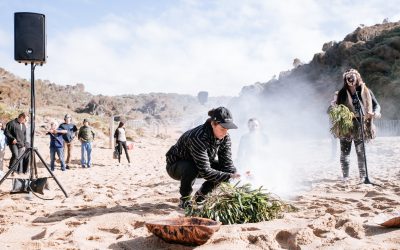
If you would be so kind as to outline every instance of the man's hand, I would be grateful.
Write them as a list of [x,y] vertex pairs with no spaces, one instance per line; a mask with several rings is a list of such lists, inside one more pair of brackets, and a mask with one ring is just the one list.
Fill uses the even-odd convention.
[[17,140],[15,138],[12,142],[12,144],[17,144]]
[[230,174],[230,178],[233,179],[239,179],[240,178],[240,174],[236,173],[232,173],[234,174]]

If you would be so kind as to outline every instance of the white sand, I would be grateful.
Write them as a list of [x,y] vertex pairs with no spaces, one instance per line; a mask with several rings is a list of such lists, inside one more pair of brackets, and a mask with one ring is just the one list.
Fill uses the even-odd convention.
[[[50,180],[50,190],[45,190],[45,196],[56,199],[49,201],[43,201],[33,196],[29,201],[26,194],[16,194],[10,195],[11,181],[7,179],[0,187],[0,249],[192,249],[188,247],[166,243],[149,233],[143,224],[149,220],[182,216],[184,211],[177,208],[179,183],[168,177],[165,170],[165,153],[180,134],[174,132],[169,139],[147,137],[136,142],[134,150],[130,151],[133,165],[128,167],[126,159],[122,158],[123,165],[118,166],[117,161],[112,159],[112,150],[103,146],[102,142],[96,142],[93,151],[93,168],[84,170],[79,165],[80,149],[77,142],[74,151],[74,163],[69,171],[61,172],[58,164],[54,173],[70,197],[65,197],[54,181]],[[337,180],[340,175],[339,159],[333,162],[326,160],[328,153],[316,156],[313,160],[299,164],[299,172],[306,173],[307,183],[311,189],[292,202],[300,212],[284,214],[284,218],[268,222],[240,225],[222,226],[205,245],[197,249],[301,249],[400,249],[400,230],[384,228],[376,224],[376,216],[383,213],[400,211],[400,138],[377,138],[374,143],[368,145],[368,164],[371,180],[383,186],[359,185],[357,181],[357,168],[354,158],[351,164],[351,175],[353,179],[346,185]],[[42,156],[48,161],[48,138],[37,138],[37,145]],[[313,147],[330,147],[328,140],[316,143]],[[40,176],[49,175],[39,164]],[[308,172],[306,166],[312,166]],[[6,158],[10,157],[9,149]]]

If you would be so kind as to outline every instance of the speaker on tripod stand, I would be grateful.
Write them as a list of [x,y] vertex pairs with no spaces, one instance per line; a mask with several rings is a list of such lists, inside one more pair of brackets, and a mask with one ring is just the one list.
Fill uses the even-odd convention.
[[68,197],[66,192],[58,180],[54,175],[45,161],[38,151],[34,146],[35,118],[35,91],[34,70],[37,65],[43,65],[46,61],[46,50],[45,15],[37,13],[23,12],[14,13],[14,59],[18,62],[31,65],[31,84],[30,131],[30,144],[21,155],[18,155],[18,160],[11,165],[9,170],[0,181],[0,186],[8,176],[16,170],[20,163],[26,156],[30,157],[30,178],[27,180],[28,184],[22,186],[28,186],[29,190],[27,191],[35,191],[33,188],[37,182],[38,179],[44,179],[42,178],[38,178],[36,160],[35,156],[38,156],[44,166],[58,185],[66,197]]
[[45,17],[43,14],[24,12],[14,13],[14,59],[19,62],[29,63],[33,62],[42,64],[46,62],[46,38],[45,21]]

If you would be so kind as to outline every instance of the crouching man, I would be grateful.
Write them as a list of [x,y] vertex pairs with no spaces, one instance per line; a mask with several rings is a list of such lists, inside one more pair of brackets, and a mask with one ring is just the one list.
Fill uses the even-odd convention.
[[179,207],[185,208],[191,205],[191,195],[196,178],[203,178],[206,180],[195,194],[196,203],[204,200],[204,196],[210,192],[222,182],[232,179],[240,178],[240,175],[236,173],[236,169],[233,163],[231,153],[231,140],[227,130],[237,128],[233,121],[230,111],[224,107],[219,107],[208,112],[209,117],[205,123],[184,133],[178,140],[176,144],[172,146],[166,154],[167,170],[169,176],[176,180],[180,180],[180,195],[181,195]]

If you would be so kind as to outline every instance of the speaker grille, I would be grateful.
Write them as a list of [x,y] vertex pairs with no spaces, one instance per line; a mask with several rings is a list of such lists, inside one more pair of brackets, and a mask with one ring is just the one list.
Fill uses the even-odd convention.
[[35,62],[46,63],[46,45],[45,22],[45,17],[43,14],[24,12],[14,13],[14,59],[19,62]]

